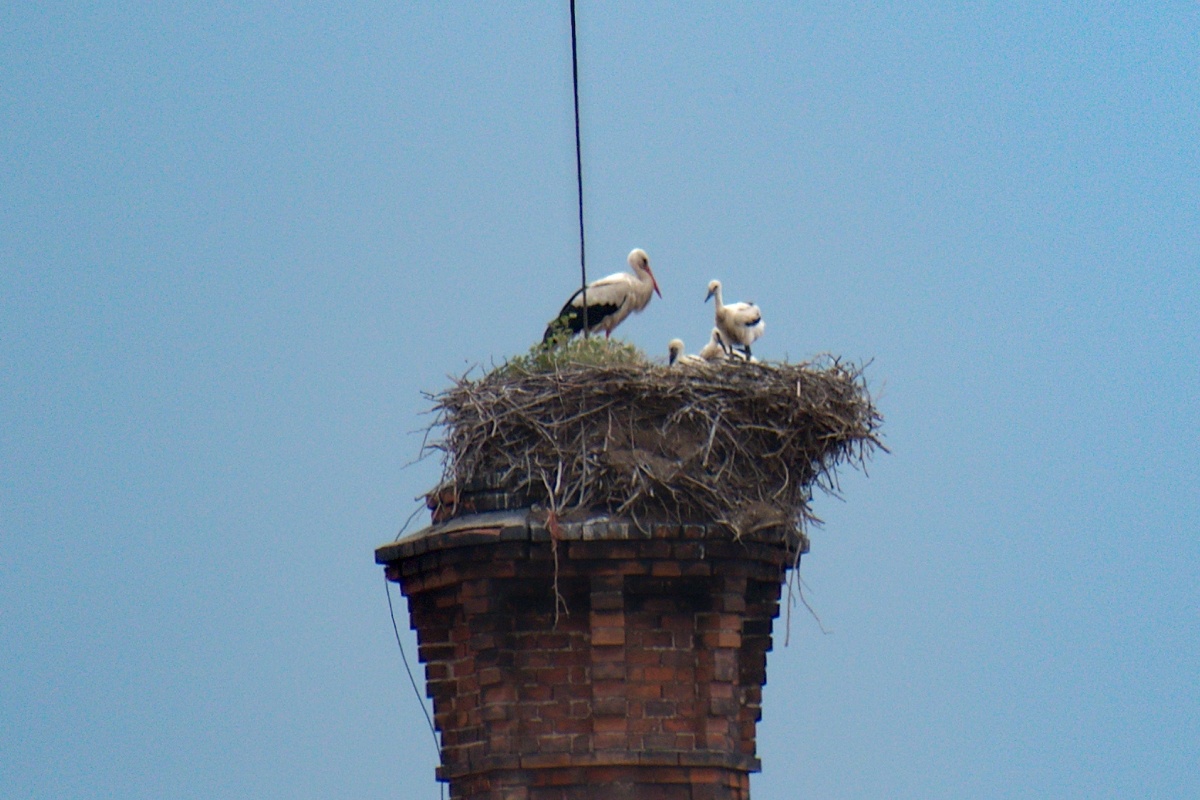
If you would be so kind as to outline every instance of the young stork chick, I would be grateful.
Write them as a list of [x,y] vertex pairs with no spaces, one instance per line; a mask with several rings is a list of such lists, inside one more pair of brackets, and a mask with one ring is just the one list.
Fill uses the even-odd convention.
[[752,356],[748,356],[741,351],[728,348],[723,339],[719,329],[714,328],[709,342],[700,351],[699,358],[709,362],[716,361],[747,361],[751,363],[758,363],[758,359]]
[[671,366],[677,363],[684,365],[705,363],[706,359],[696,355],[690,354],[684,354],[684,342],[680,339],[676,338],[671,340],[668,344],[668,365]]
[[732,346],[740,345],[748,359],[751,355],[750,345],[763,334],[766,325],[757,306],[751,303],[739,302],[727,305],[723,303],[721,282],[713,279],[708,285],[708,293],[704,301],[715,298],[715,314],[716,326],[730,353]]
[[721,360],[727,357],[728,351],[722,337],[719,329],[714,327],[712,330],[710,341],[700,350],[699,357],[707,361]]
[[564,331],[573,336],[583,331],[585,326],[589,332],[603,329],[606,339],[616,327],[632,313],[642,311],[649,303],[652,293],[662,296],[645,252],[639,248],[631,251],[627,259],[632,273],[619,272],[599,279],[586,286],[586,310],[584,306],[584,289],[578,290],[568,299],[555,319],[549,323],[544,334],[543,344],[548,344],[552,338]]

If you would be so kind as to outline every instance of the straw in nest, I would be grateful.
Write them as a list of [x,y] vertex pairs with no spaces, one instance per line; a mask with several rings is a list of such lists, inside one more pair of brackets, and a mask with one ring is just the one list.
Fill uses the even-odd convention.
[[876,447],[885,449],[877,436],[882,420],[867,391],[862,369],[829,357],[819,364],[779,364],[728,362],[683,368],[634,363],[588,365],[571,363],[510,364],[478,380],[459,378],[451,389],[431,397],[444,438],[429,446],[444,451],[444,481],[454,495],[481,481],[524,496],[560,516],[601,512],[626,516],[644,530],[654,523],[717,523],[737,535],[774,526],[796,538],[814,518],[809,506],[814,485],[835,493],[839,465],[863,466]]

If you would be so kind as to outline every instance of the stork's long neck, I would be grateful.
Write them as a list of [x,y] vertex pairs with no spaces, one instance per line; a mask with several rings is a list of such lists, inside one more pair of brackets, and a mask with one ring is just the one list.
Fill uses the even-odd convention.
[[634,309],[639,311],[647,305],[654,290],[654,281],[650,273],[639,264],[631,262],[633,281],[630,287]]
[[633,273],[638,282],[648,287],[652,292],[653,284],[653,280],[649,272],[642,267],[640,263],[634,262],[632,265]]
[[722,290],[722,286],[718,283],[714,289],[714,299],[716,308],[720,309],[723,305]]

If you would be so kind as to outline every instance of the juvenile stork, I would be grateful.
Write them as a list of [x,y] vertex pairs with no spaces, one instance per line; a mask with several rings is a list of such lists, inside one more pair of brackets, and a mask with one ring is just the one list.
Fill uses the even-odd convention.
[[616,327],[632,313],[642,311],[650,301],[652,292],[662,296],[645,252],[639,248],[631,251],[627,259],[633,273],[620,272],[599,279],[586,286],[586,310],[584,306],[584,289],[577,290],[564,305],[556,318],[549,323],[544,334],[543,344],[548,344],[556,336],[565,332],[568,338],[583,331],[586,323],[587,331],[603,330],[607,339]]
[[714,327],[712,332],[710,340],[700,351],[698,356],[706,361],[711,361],[724,359],[727,355],[728,351],[722,337],[719,329]]
[[751,356],[750,345],[761,336],[766,328],[759,307],[751,303],[739,302],[727,305],[723,303],[721,282],[713,279],[708,285],[708,293],[704,302],[715,297],[715,314],[716,326],[727,348],[727,352],[731,352],[733,345],[740,345],[748,360]]
[[676,338],[671,340],[668,344],[668,365],[671,366],[676,364],[685,365],[701,364],[707,361],[700,356],[692,354],[684,354],[684,342],[680,339]]

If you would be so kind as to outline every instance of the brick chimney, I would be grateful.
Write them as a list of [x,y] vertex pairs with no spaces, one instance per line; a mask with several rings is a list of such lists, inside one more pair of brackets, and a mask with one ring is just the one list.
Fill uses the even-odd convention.
[[813,487],[834,487],[839,464],[862,465],[879,442],[881,417],[871,401],[861,369],[830,357],[802,364],[735,362],[675,368],[636,361],[629,345],[594,340],[532,351],[475,380],[462,379],[434,398],[445,484],[430,496],[431,527],[376,550],[376,559],[406,595],[442,743],[440,776],[455,800],[749,800],[749,774],[759,770],[755,740],[773,626],[787,569],[808,546],[803,530]]
[[[796,534],[776,527],[735,538],[723,527],[699,525],[656,525],[646,532],[618,518],[599,516],[562,523],[527,508],[461,513],[471,505],[465,502],[454,519],[445,519],[420,532],[376,550],[376,559],[406,595],[442,743],[442,765],[437,773],[455,800],[591,800],[595,798],[641,800],[748,800],[750,773],[761,769],[754,745],[768,653],[786,568],[795,557]],[[494,492],[474,506],[506,509],[522,500]]]

